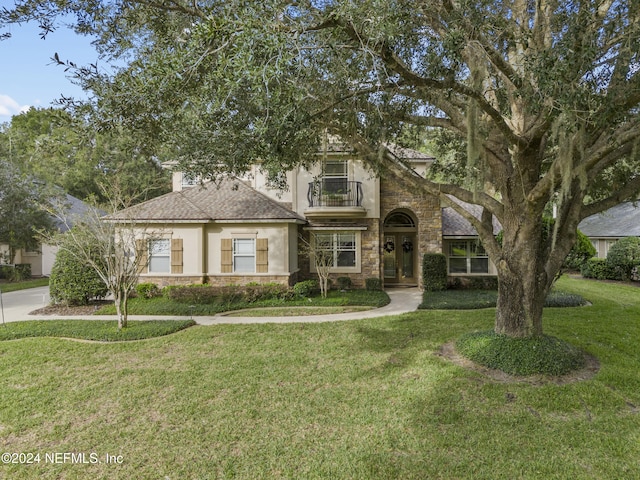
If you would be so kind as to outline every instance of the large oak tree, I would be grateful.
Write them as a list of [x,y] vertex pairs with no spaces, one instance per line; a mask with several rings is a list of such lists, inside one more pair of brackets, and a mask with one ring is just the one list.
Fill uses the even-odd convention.
[[[579,220],[635,196],[640,189],[639,160],[640,117],[640,0],[585,0],[577,1],[531,0],[372,0],[368,1],[316,0],[246,2],[239,0],[89,0],[45,2],[18,0],[16,8],[1,15],[5,22],[37,17],[46,29],[55,24],[55,13],[76,13],[78,31],[95,33],[106,57],[121,58],[128,53],[130,62],[111,78],[90,67],[76,70],[84,86],[95,93],[94,118],[105,126],[115,119],[175,147],[177,153],[196,173],[214,175],[221,170],[239,172],[258,159],[274,175],[310,159],[321,131],[336,133],[358,150],[379,174],[400,173],[414,189],[434,193],[473,223],[498,272],[499,292],[495,331],[517,337],[541,335],[543,302],[555,276],[575,240]],[[409,126],[446,129],[467,142],[465,169],[469,180],[461,184],[438,183],[407,174],[402,164],[392,162],[383,152]],[[558,205],[554,235],[542,236],[543,212],[551,201]],[[481,206],[481,218],[472,217],[455,199]],[[505,228],[501,244],[492,235],[492,215]]]

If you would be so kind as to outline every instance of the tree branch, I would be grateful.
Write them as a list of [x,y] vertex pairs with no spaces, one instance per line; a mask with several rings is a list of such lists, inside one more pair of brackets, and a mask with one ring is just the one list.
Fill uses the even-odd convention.
[[640,191],[640,174],[625,184],[621,189],[617,190],[614,194],[607,198],[584,206],[581,212],[580,219],[602,212],[623,202],[631,200],[636,200],[637,196]]

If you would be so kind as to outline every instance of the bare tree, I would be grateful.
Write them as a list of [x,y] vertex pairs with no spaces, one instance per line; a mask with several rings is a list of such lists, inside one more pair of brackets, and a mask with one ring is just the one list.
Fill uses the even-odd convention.
[[[82,215],[71,215],[62,203],[57,203],[46,209],[60,221],[66,231],[53,234],[43,234],[43,242],[65,249],[79,261],[93,268],[113,296],[118,318],[118,329],[127,328],[129,295],[138,282],[139,272],[147,266],[149,257],[136,249],[136,241],[142,238],[147,239],[154,237],[153,233],[147,231],[145,227],[137,225],[133,219],[112,219],[101,210],[92,206]],[[114,214],[123,203],[121,199],[114,199],[110,203]]]
[[300,235],[302,244],[299,252],[308,257],[314,264],[319,280],[321,295],[326,298],[328,290],[328,282],[330,270],[334,263],[334,253],[329,244],[322,239],[322,235],[311,232],[309,240]]

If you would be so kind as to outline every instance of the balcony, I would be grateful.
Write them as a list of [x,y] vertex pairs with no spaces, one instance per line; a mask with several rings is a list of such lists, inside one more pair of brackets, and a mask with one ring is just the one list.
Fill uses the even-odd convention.
[[362,182],[356,181],[348,181],[341,177],[333,178],[329,177],[308,184],[307,198],[308,202],[308,207],[304,212],[305,215],[311,217],[357,217],[366,215],[366,210],[362,205],[363,195]]

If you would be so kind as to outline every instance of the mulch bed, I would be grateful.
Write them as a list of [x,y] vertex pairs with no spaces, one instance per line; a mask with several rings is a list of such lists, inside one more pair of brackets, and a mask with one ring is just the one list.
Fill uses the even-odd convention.
[[112,304],[113,302],[105,300],[100,301],[92,301],[87,305],[77,306],[55,305],[49,305],[30,312],[30,315],[48,315],[67,316],[88,315],[92,315],[103,306]]

